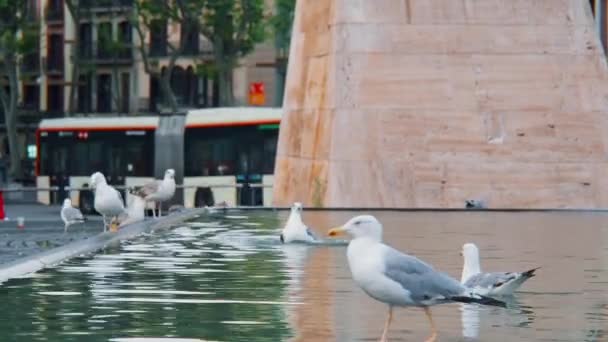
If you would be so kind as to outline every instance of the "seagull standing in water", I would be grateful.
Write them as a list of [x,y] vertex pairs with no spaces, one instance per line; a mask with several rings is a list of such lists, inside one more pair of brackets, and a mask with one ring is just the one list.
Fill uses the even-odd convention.
[[464,258],[464,262],[461,279],[461,283],[465,286],[474,290],[476,293],[487,296],[506,296],[511,295],[527,280],[535,276],[535,272],[538,268],[531,269],[524,272],[499,272],[485,273],[481,272],[479,251],[476,245],[472,243],[467,243],[463,245],[462,254]]
[[312,232],[302,221],[302,212],[303,208],[301,203],[296,202],[292,205],[290,215],[285,226],[282,231],[280,238],[281,242],[285,243],[296,242],[296,241],[303,242],[312,242],[318,239],[316,237]]
[[431,326],[431,335],[427,342],[437,341],[437,332],[430,308],[433,305],[452,302],[473,303],[506,307],[504,302],[472,293],[457,281],[446,274],[437,271],[430,265],[413,256],[402,253],[382,243],[382,225],[375,217],[368,215],[353,217],[344,226],[331,229],[328,233],[329,236],[336,236],[343,233],[348,233],[354,237],[347,247],[347,259],[354,282],[371,297],[388,305],[389,309],[382,336],[380,341],[386,341],[394,307],[404,307],[411,306],[423,308]]
[[63,201],[63,205],[60,214],[61,218],[64,223],[64,232],[67,232],[68,227],[74,224],[81,223],[85,223],[86,219],[83,215],[79,209],[73,207],[72,204],[71,199],[67,198]]
[[113,187],[107,184],[105,177],[102,173],[96,172],[91,176],[90,183],[94,190],[95,197],[94,198],[94,207],[97,212],[102,215],[104,224],[104,232],[107,230],[108,224],[107,218],[109,218],[111,224],[114,219],[125,211],[123,200],[121,194]]
[[158,217],[162,216],[162,202],[168,201],[173,197],[176,188],[175,177],[175,173],[174,169],[166,169],[163,180],[155,180],[145,184],[134,194],[141,197],[147,202],[154,202],[153,216],[156,217],[156,208],[158,204],[158,211],[159,209]]

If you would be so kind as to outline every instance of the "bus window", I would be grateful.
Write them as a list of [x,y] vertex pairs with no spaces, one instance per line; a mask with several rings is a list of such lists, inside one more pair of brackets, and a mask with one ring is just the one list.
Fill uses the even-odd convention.
[[274,168],[276,152],[277,144],[277,134],[265,137],[264,141],[263,152],[263,169],[262,174],[274,174]]
[[73,146],[73,153],[70,164],[70,175],[86,175],[90,174],[89,165],[89,159],[91,155],[89,152],[88,143],[84,142],[76,142]]

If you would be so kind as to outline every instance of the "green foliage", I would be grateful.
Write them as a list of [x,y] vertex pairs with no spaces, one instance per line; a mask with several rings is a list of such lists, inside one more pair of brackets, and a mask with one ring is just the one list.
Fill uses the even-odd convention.
[[203,64],[197,64],[196,67],[195,73],[199,76],[205,76],[209,78],[216,78],[218,73],[218,71],[216,65],[212,64],[205,63]]
[[279,48],[288,50],[289,48],[293,23],[294,17],[296,0],[276,0],[276,13],[270,20],[271,26],[274,32],[278,49]]
[[8,55],[18,56],[33,52],[37,49],[39,36],[39,26],[28,14],[36,9],[29,7],[32,1],[22,0],[0,0],[0,52],[3,56],[3,60]]
[[267,37],[267,23],[264,8],[264,0],[192,0],[184,2],[188,5],[188,17],[212,43],[217,57],[222,57],[222,61],[215,61],[230,64],[253,51],[256,44],[261,42]]

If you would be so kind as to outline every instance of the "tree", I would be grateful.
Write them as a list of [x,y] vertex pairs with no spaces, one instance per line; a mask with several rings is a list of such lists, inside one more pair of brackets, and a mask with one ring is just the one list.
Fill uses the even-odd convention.
[[134,2],[135,14],[132,19],[131,23],[136,32],[139,39],[139,46],[137,47],[143,63],[145,71],[152,77],[158,78],[164,104],[170,108],[173,113],[178,112],[178,104],[170,83],[170,78],[176,63],[183,51],[185,44],[185,40],[181,38],[177,45],[167,40],[167,45],[169,52],[169,61],[165,73],[162,73],[157,61],[151,59],[151,52],[146,44],[146,33],[154,31],[166,26],[171,23],[178,23],[185,26],[187,32],[191,28],[186,19],[188,15],[187,10],[191,7],[186,7],[185,0],[164,1],[160,0],[137,0]]
[[274,33],[277,48],[282,49],[289,50],[294,17],[296,0],[276,0],[276,14],[271,18],[271,22]]
[[296,0],[276,0],[276,14],[272,17],[271,22],[275,37],[275,45],[277,49],[276,63],[278,76],[277,81],[277,87],[278,93],[277,95],[278,105],[281,105],[284,94],[285,80],[287,72],[287,66],[291,37],[292,34]]
[[21,153],[17,135],[17,121],[19,94],[19,68],[24,57],[36,48],[36,40],[39,36],[39,28],[35,19],[35,8],[30,8],[32,1],[22,0],[0,0],[0,76],[2,80],[0,87],[0,101],[4,111],[10,154],[10,173],[13,177],[18,179],[22,177]]
[[264,0],[192,0],[188,1],[184,0],[188,9],[188,19],[193,20],[197,28],[211,43],[213,47],[214,61],[213,74],[217,75],[220,95],[219,101],[221,106],[230,106],[234,104],[233,83],[233,70],[237,66],[238,60],[253,51],[256,44],[262,42],[266,36],[266,19],[264,11]]

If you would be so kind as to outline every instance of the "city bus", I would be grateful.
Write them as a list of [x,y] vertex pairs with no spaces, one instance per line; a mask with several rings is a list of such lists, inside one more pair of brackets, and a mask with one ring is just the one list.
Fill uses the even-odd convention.
[[[183,156],[171,165],[179,176],[177,182],[184,185],[182,202],[186,208],[223,202],[229,205],[270,205],[272,198],[273,175],[279,126],[282,112],[280,108],[256,107],[230,107],[188,110],[180,123],[179,138],[184,153],[176,153],[175,146],[161,143],[163,120],[168,120],[175,116],[122,116],[118,117],[98,116],[50,119],[41,120],[37,132],[36,185],[41,188],[56,187],[86,188],[91,174],[97,170],[105,174],[109,184],[125,187],[138,186],[162,175],[164,168],[159,168],[161,156]],[[91,196],[79,191],[60,191],[38,191],[38,201],[45,204],[60,203],[67,195],[86,212],[92,210]]]

